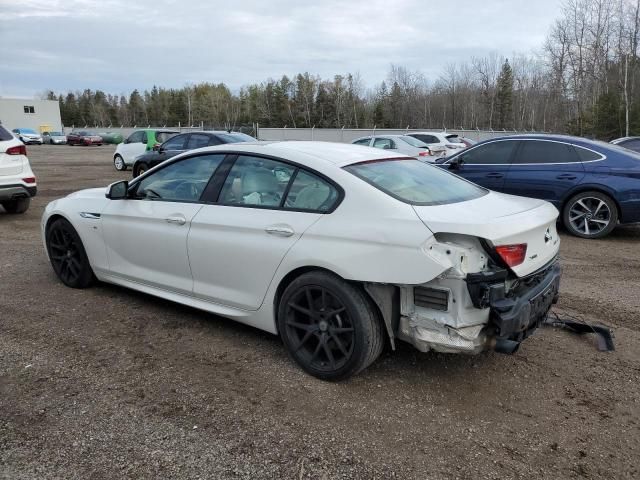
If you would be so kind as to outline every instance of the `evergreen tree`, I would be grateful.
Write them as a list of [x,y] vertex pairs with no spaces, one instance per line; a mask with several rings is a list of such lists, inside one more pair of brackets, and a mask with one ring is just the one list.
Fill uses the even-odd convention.
[[503,129],[512,128],[513,124],[512,112],[513,106],[513,72],[507,58],[503,65],[500,73],[497,79],[496,112],[497,114],[497,129]]

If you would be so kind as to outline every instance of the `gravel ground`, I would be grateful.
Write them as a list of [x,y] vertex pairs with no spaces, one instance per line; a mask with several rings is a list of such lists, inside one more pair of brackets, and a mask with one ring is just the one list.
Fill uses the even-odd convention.
[[593,242],[562,235],[562,257],[565,269],[558,312],[609,325],[615,330],[616,352],[598,352],[592,335],[580,337],[552,328],[543,328],[525,342],[515,356],[488,353],[475,357],[419,353],[407,345],[386,353],[369,369],[347,383],[324,383],[304,374],[288,358],[277,338],[222,318],[104,283],[83,292],[66,288],[56,279],[44,255],[38,223],[46,202],[81,188],[101,186],[131,174],[115,172],[111,163],[112,147],[78,147],[34,146],[27,149],[39,183],[39,192],[25,216],[0,215],[0,479],[223,478],[417,478],[421,479],[594,478],[640,478],[640,227],[618,228],[609,238]]

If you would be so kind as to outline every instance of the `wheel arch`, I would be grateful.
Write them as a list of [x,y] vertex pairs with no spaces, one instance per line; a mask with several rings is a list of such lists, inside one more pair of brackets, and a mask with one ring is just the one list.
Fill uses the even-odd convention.
[[281,297],[288,286],[297,278],[303,274],[316,271],[329,273],[357,287],[367,298],[377,313],[387,334],[385,339],[395,350],[394,333],[393,326],[398,324],[399,314],[397,319],[392,318],[388,309],[384,308],[387,300],[394,317],[399,310],[399,287],[390,285],[384,285],[391,289],[384,292],[375,290],[375,286],[380,285],[367,282],[346,279],[334,271],[324,267],[310,265],[295,268],[286,274],[280,281],[276,289],[273,301],[273,316],[277,334],[280,335],[277,318],[278,309]]
[[616,206],[618,214],[618,219],[619,223],[623,223],[622,211],[621,206],[617,199],[613,190],[606,186],[598,184],[582,184],[567,192],[561,202],[559,211],[561,220],[565,207],[570,199],[577,194],[589,191],[593,191],[609,196]]

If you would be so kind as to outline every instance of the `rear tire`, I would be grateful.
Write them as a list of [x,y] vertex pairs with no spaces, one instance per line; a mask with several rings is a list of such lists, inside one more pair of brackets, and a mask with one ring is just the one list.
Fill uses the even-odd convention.
[[566,203],[563,210],[563,223],[566,229],[573,235],[583,238],[592,239],[601,238],[607,235],[614,229],[618,222],[618,210],[616,204],[611,197],[598,191],[585,191],[577,194],[570,198]]
[[120,155],[116,155],[114,158],[114,166],[117,171],[124,171],[128,168],[127,167],[123,159]]
[[95,277],[81,240],[78,234],[70,222],[63,218],[59,218],[52,222],[46,232],[46,245],[49,258],[55,273],[64,284],[72,288],[85,288],[89,286],[93,283]]
[[375,361],[382,351],[384,344],[384,330],[377,309],[363,291],[335,275],[327,272],[316,271],[303,274],[294,280],[285,290],[280,299],[278,306],[278,324],[280,335],[291,358],[306,372],[323,380],[340,380],[348,378],[362,371]]
[[12,214],[18,214],[25,213],[28,209],[30,205],[30,197],[24,197],[3,202],[2,201],[2,206],[6,211],[7,213]]

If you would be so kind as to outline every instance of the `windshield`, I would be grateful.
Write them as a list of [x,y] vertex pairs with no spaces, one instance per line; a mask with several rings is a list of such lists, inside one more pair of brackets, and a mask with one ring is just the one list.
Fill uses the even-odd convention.
[[49,132],[49,136],[63,136],[63,133],[59,132]]
[[402,137],[398,137],[398,138],[415,147],[420,148],[428,148],[427,144],[413,137],[409,136],[400,136]]
[[414,159],[404,160],[382,160],[349,165],[345,169],[389,195],[406,203],[414,205],[441,205],[466,201],[481,197],[487,194],[487,190],[456,176],[441,168],[429,165]]

